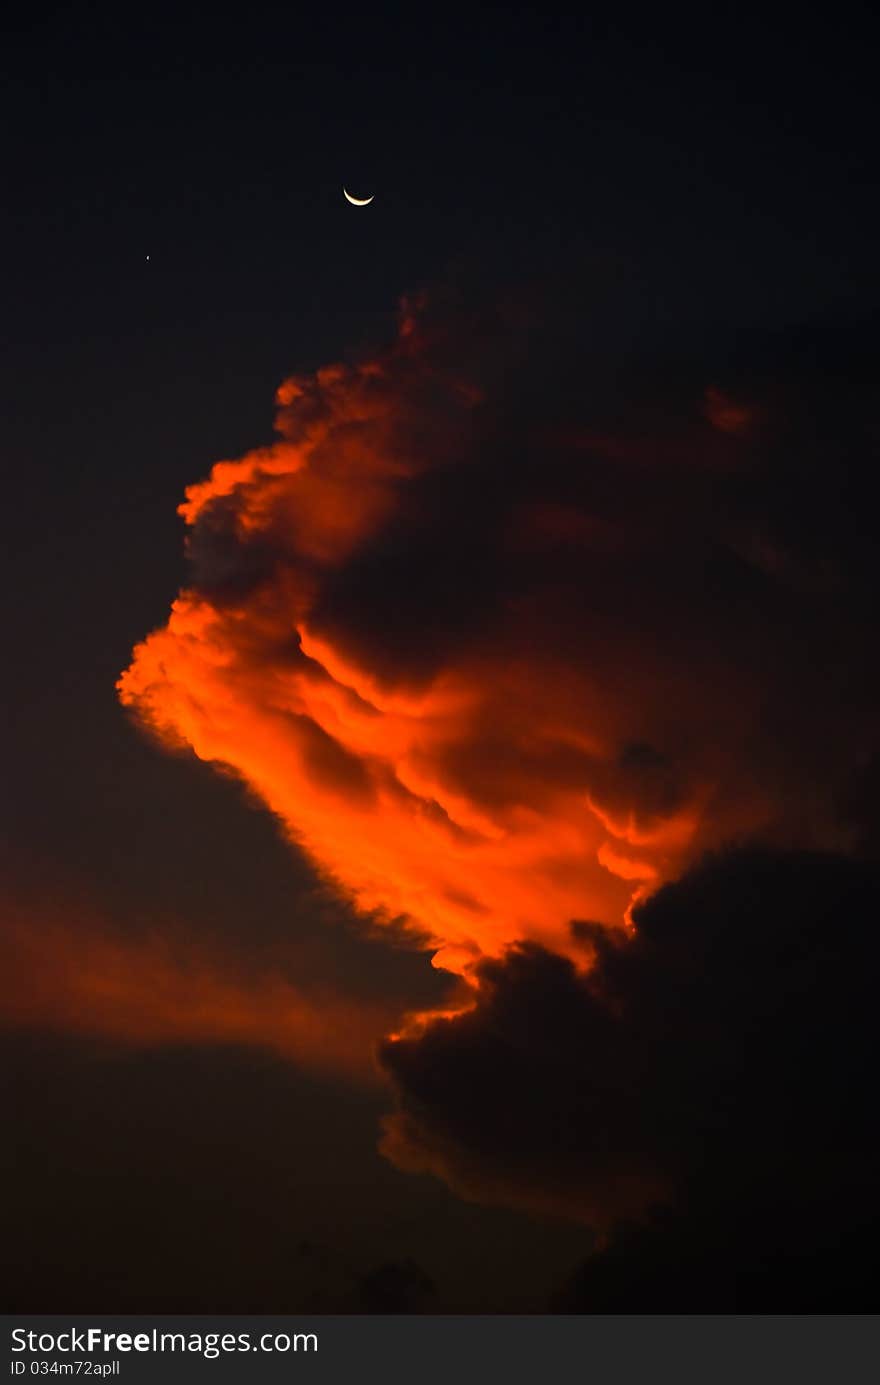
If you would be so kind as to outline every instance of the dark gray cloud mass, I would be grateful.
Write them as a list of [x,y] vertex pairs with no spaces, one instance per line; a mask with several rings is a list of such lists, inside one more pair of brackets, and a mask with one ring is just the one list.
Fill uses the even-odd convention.
[[[533,946],[514,947],[503,960],[483,963],[475,1008],[430,1024],[421,1036],[385,1042],[380,1057],[397,1090],[398,1110],[388,1120],[385,1151],[404,1167],[432,1169],[468,1198],[511,1202],[534,1211],[564,1213],[600,1230],[604,1249],[559,1297],[562,1308],[632,1307],[645,1309],[799,1304],[866,1301],[871,1281],[863,1261],[854,1262],[852,1246],[877,1219],[876,1161],[878,1118],[873,1092],[878,1030],[876,1001],[880,870],[875,863],[818,854],[743,849],[708,860],[681,881],[664,888],[636,913],[636,935],[623,941],[588,923],[575,928],[595,951],[595,969],[579,976],[571,962]],[[789,1287],[777,1281],[788,1264]]]

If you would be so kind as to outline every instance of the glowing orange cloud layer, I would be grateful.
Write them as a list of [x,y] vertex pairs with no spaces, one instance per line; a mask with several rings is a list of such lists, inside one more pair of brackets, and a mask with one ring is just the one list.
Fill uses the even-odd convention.
[[[442,963],[456,969],[465,959],[500,950],[513,937],[530,937],[565,948],[569,921],[586,913],[610,922],[621,919],[631,892],[625,881],[655,877],[658,867],[614,851],[612,830],[596,816],[582,788],[550,786],[538,797],[518,759],[565,755],[564,729],[555,736],[529,724],[524,686],[518,716],[496,712],[510,732],[510,759],[488,776],[486,798],[467,792],[443,771],[443,754],[449,743],[474,735],[503,688],[468,670],[450,671],[418,695],[384,694],[363,670],[348,666],[301,625],[301,656],[280,673],[271,655],[287,632],[270,627],[263,650],[254,650],[261,635],[253,623],[243,632],[241,612],[226,614],[188,593],[176,601],[168,627],[139,647],[135,663],[122,682],[122,694],[167,735],[182,737],[200,758],[233,766],[281,819],[292,835],[362,908],[410,918],[442,950]],[[511,700],[526,672],[511,670],[506,681]]]
[[[468,561],[489,550],[504,579],[488,599],[480,586],[456,587],[463,523],[478,527],[487,474],[480,456],[481,391],[433,358],[430,334],[407,309],[398,343],[379,359],[287,381],[278,391],[277,441],[238,460],[217,462],[208,478],[189,487],[180,512],[190,529],[194,582],[175,599],[168,622],[139,645],[118,684],[121,701],[165,742],[232,769],[255,791],[314,862],[360,909],[408,921],[437,952],[436,964],[457,972],[521,939],[579,957],[570,922],[581,918],[621,927],[633,900],[677,873],[713,837],[764,822],[767,794],[736,769],[763,703],[761,690],[735,676],[736,645],[715,642],[716,614],[707,608],[694,630],[674,610],[666,632],[651,565],[671,552],[673,580],[693,592],[677,574],[676,516],[659,472],[671,451],[665,444],[654,472],[643,466],[645,443],[575,441],[571,466],[582,492],[572,496],[547,465],[546,496],[493,476],[492,517]],[[712,426],[693,411],[708,440],[744,429],[748,411],[709,394]],[[611,504],[593,504],[583,447],[592,447],[603,477],[618,474]],[[714,477],[688,473],[685,483],[712,514]],[[416,533],[431,537],[446,526],[443,554],[420,554]],[[413,613],[408,572],[435,594]],[[448,589],[457,591],[452,635],[445,610]],[[392,563],[383,587],[373,577],[382,563]],[[703,543],[699,513],[689,529]]]
[[41,910],[16,904],[5,908],[0,940],[2,963],[0,1021],[6,1028],[55,1030],[139,1045],[178,1043],[236,1043],[268,1048],[292,1061],[362,1081],[375,1076],[370,1057],[375,1039],[389,1023],[387,1008],[348,1001],[336,995],[306,993],[277,972],[266,971],[248,976],[230,955],[175,943],[170,929],[139,938],[120,936],[104,920],[75,909],[62,923]]

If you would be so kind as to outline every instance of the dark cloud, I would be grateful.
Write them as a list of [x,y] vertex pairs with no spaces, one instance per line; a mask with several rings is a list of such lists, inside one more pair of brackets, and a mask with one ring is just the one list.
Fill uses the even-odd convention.
[[705,1207],[679,1215],[656,1212],[641,1224],[628,1224],[592,1255],[550,1296],[547,1311],[566,1313],[843,1313],[876,1313],[876,1274],[877,1216],[857,1211],[850,1223],[821,1224],[805,1209],[794,1219],[766,1205],[759,1219],[749,1208],[734,1207]]
[[[385,1042],[380,1060],[397,1088],[399,1107],[387,1124],[384,1151],[405,1168],[433,1170],[467,1197],[567,1214],[600,1229],[610,1245],[560,1300],[602,1306],[623,1296],[612,1285],[659,1280],[670,1258],[670,1292],[655,1300],[647,1287],[631,1307],[688,1309],[697,1266],[714,1265],[719,1279],[699,1301],[730,1308],[730,1276],[743,1275],[743,1293],[775,1304],[770,1269],[810,1248],[806,1263],[820,1276],[803,1305],[828,1302],[838,1268],[834,1246],[848,1243],[877,1217],[878,1115],[873,1093],[878,1031],[876,996],[880,867],[827,855],[743,849],[705,862],[676,884],[665,887],[636,912],[636,935],[623,940],[594,925],[578,924],[578,935],[595,950],[595,967],[584,976],[566,959],[524,944],[480,966],[475,1008],[428,1024],[422,1035]],[[633,1247],[633,1280],[618,1269],[618,1242]]]

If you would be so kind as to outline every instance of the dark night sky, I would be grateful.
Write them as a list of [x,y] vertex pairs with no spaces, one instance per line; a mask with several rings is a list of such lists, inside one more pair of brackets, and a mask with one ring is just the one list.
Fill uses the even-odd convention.
[[[135,643],[162,622],[186,572],[177,503],[214,462],[271,440],[272,393],[283,378],[389,341],[400,296],[452,278],[483,303],[517,292],[546,306],[528,342],[547,399],[557,373],[552,343],[614,377],[678,381],[705,361],[707,376],[831,372],[868,375],[879,294],[875,68],[878,31],[865,6],[778,22],[715,5],[689,15],[520,6],[239,9],[218,16],[160,4],[145,9],[53,6],[2,21],[0,275],[5,531],[4,903],[35,921],[81,910],[133,938],[168,920],[187,946],[222,949],[245,974],[261,962],[393,1013],[439,1002],[449,988],[420,951],[363,933],[346,904],[318,893],[312,870],[239,787],[191,758],[165,755],[131,725],[113,689]],[[133,1044],[18,1021],[2,1034],[14,1127],[10,1240],[17,1268],[5,1300],[20,1309],[279,1309],[426,1305],[491,1310],[546,1307],[590,1250],[590,1232],[564,1219],[461,1199],[443,1182],[402,1173],[375,1151],[387,1090],[232,1043]],[[402,1269],[383,1300],[382,1264],[414,1261],[438,1286],[420,1299],[417,1269]],[[362,213],[342,202],[341,184],[377,200]],[[95,1237],[83,1263],[85,1226]]]

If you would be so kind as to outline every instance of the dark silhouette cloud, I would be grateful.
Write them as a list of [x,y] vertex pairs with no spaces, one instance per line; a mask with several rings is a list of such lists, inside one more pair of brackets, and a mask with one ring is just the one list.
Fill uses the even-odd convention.
[[[803,1289],[808,1267],[817,1277],[803,1304],[828,1304],[839,1268],[835,1247],[849,1244],[877,1215],[878,1116],[873,1091],[878,1031],[876,992],[880,871],[875,863],[827,855],[743,849],[707,860],[679,882],[665,887],[637,911],[635,934],[627,939],[585,922],[576,926],[579,937],[594,953],[594,967],[582,975],[569,960],[526,944],[480,966],[475,1008],[428,1024],[421,1035],[385,1042],[380,1060],[397,1088],[399,1108],[388,1120],[384,1151],[403,1167],[439,1173],[465,1196],[569,1215],[599,1229],[607,1248],[559,1299],[598,1307],[622,1300],[620,1258],[644,1273],[636,1308],[690,1308],[700,1266],[714,1265],[719,1277],[698,1300],[716,1309],[731,1304],[729,1280],[750,1265],[741,1291],[747,1302],[775,1303],[770,1269],[809,1250],[798,1284]],[[651,1297],[669,1256],[674,1273],[661,1300]]]

